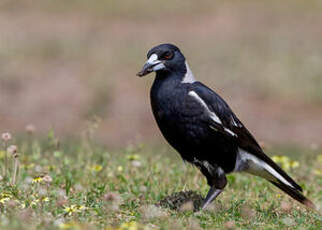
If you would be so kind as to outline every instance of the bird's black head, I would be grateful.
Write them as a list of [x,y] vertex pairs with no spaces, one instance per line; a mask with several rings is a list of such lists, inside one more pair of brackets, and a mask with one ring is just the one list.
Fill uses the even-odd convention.
[[148,52],[147,57],[147,61],[140,72],[137,75],[141,77],[146,75],[152,72],[172,72],[183,73],[183,75],[186,71],[185,58],[179,49],[179,48],[174,45],[170,44],[162,44],[153,48]]

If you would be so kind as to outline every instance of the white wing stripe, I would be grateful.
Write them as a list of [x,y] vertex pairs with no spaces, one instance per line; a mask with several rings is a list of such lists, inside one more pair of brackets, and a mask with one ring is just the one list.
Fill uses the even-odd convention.
[[191,91],[187,94],[190,96],[194,97],[205,109],[213,120],[217,123],[222,124],[221,120],[219,118],[214,112],[210,111],[210,110],[206,104],[199,96],[196,92],[192,91]]
[[[204,101],[200,98],[196,92],[192,91],[191,91],[187,94],[190,96],[194,97],[204,108],[210,116],[213,121],[222,125],[222,123],[218,116],[213,112],[211,111],[210,110]],[[224,127],[224,130],[228,133],[233,136],[237,136],[236,134],[229,129]],[[210,127],[214,129],[212,126]]]
[[234,126],[239,127],[239,126],[236,121],[235,121],[233,117],[231,117],[231,121]]
[[233,136],[237,136],[235,133],[230,130],[226,128],[224,128],[225,131],[229,133],[229,134]]

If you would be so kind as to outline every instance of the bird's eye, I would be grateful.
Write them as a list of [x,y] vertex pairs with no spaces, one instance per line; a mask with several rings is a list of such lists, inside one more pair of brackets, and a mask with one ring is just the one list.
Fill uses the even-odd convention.
[[173,57],[173,53],[171,52],[165,52],[162,56],[163,59],[168,60],[172,58]]

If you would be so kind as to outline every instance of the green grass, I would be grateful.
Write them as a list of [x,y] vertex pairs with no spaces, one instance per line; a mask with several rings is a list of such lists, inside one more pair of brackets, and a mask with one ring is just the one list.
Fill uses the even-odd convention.
[[[321,215],[317,212],[309,210],[291,199],[262,179],[241,174],[233,174],[228,176],[229,183],[225,190],[207,211],[193,212],[191,206],[187,203],[175,210],[155,206],[160,200],[177,192],[192,190],[204,196],[208,188],[205,180],[198,170],[188,164],[184,164],[175,152],[163,146],[130,146],[124,149],[110,151],[108,147],[97,144],[90,138],[91,132],[86,133],[82,140],[59,141],[52,131],[45,140],[41,140],[31,135],[11,140],[9,144],[17,144],[19,154],[20,168],[17,185],[11,185],[12,173],[10,156],[10,174],[0,182],[0,229],[152,229],[262,229],[321,229]],[[309,197],[321,208],[322,196],[321,192],[322,180],[319,169],[321,158],[321,150],[305,150],[290,146],[267,150],[276,153],[290,152],[289,159],[300,161],[299,167],[288,171],[304,187],[304,193]],[[4,159],[4,150],[1,154],[2,167]]]

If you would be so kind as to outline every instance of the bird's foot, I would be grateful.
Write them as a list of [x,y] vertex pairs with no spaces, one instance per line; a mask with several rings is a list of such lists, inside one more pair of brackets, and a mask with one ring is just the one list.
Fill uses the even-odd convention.
[[214,187],[211,187],[206,197],[203,202],[202,207],[201,205],[201,210],[207,209],[206,208],[213,200],[215,200],[218,195],[223,191],[222,189],[218,189]]

